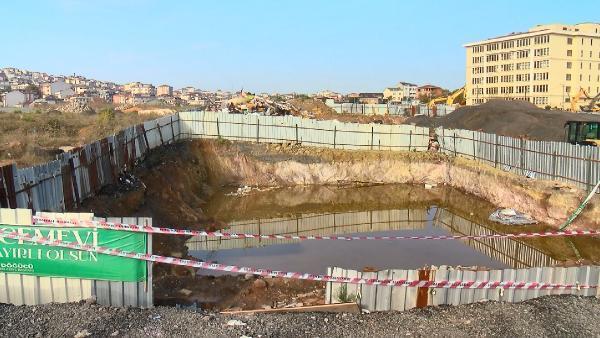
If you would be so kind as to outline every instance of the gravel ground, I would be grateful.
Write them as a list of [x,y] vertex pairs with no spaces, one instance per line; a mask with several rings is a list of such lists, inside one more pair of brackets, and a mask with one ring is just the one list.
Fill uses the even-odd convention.
[[235,337],[248,336],[254,337],[277,336],[281,337],[316,336],[338,337],[347,336],[403,336],[408,335],[429,336],[433,335],[452,336],[600,336],[600,299],[571,296],[550,296],[515,304],[490,302],[458,306],[431,307],[401,312],[358,314],[292,313],[282,314],[226,315],[215,313],[195,312],[166,307],[159,307],[149,310],[104,307],[89,303],[53,304],[38,306],[16,306],[0,304],[0,325],[4,336],[16,337],[29,336],[67,336],[71,337],[102,336],[177,336]]

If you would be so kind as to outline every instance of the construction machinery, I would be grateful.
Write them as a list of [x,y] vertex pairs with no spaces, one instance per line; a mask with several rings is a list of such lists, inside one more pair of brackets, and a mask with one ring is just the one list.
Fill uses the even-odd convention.
[[448,96],[435,98],[429,101],[428,106],[429,108],[433,108],[435,105],[444,103],[447,105],[462,104],[462,102],[466,101],[466,97],[465,88],[464,86],[461,88],[456,90],[449,95]]
[[600,122],[596,121],[567,121],[564,126],[565,128],[565,133],[566,141],[572,144],[585,145],[596,146],[600,146]]
[[[570,93],[570,110],[573,112],[577,112],[581,111],[586,112],[600,112],[600,92],[593,97],[588,94],[586,90],[580,87],[578,91]],[[583,105],[579,105],[579,101],[584,101],[590,100],[589,104]]]

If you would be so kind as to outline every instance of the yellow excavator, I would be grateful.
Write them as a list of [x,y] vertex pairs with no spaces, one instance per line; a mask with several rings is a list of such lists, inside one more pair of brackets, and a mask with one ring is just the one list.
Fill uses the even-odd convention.
[[456,90],[446,97],[441,97],[435,98],[430,101],[429,100],[428,106],[429,108],[433,108],[436,104],[440,104],[444,103],[447,105],[461,104],[461,103],[466,101],[466,95],[465,88],[464,86],[461,88]]
[[[586,90],[580,87],[578,91],[570,93],[570,111],[575,112],[583,111],[584,112],[600,112],[600,92],[593,97],[588,94]],[[591,100],[589,104],[581,106],[578,106],[579,101],[583,101],[584,100]]]

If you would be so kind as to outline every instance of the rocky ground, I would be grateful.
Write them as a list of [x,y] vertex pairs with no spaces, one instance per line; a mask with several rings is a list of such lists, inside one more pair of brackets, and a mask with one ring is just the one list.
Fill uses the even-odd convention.
[[303,313],[232,315],[178,309],[171,307],[159,307],[149,310],[104,307],[89,303],[53,304],[38,306],[24,306],[0,305],[0,324],[4,336],[18,337],[33,336],[56,336],[75,337],[98,336],[146,336],[267,337],[327,336],[331,337],[354,336],[434,336],[596,336],[600,335],[600,301],[595,298],[584,298],[573,296],[550,296],[515,304],[491,302],[459,306],[430,307],[402,312],[359,314],[333,313]]

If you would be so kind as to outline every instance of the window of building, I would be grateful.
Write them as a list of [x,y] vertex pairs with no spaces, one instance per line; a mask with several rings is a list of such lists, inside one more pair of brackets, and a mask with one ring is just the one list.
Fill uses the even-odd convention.
[[571,87],[570,86],[566,86],[565,88],[565,92],[569,93],[571,91]]
[[567,50],[567,56],[572,56],[572,50]]
[[541,60],[537,61],[534,61],[534,68],[538,69],[539,68],[548,68],[549,66],[549,60]]
[[548,80],[548,72],[543,72],[545,73],[534,73],[534,80]]
[[534,56],[547,56],[549,53],[549,48],[539,48],[534,50]]
[[548,43],[549,41],[549,35],[540,35],[542,36],[538,36],[534,37],[534,42],[535,44],[539,44]]
[[572,67],[572,62],[567,62],[566,64],[566,68],[569,69],[573,68]]
[[516,68],[518,70],[525,70],[530,69],[530,62],[519,62],[521,63],[517,63]]
[[567,37],[567,43],[568,45],[572,45],[573,43],[573,39],[569,37],[568,39]]
[[520,50],[516,52],[516,57],[519,58],[525,58],[529,57],[529,50]]
[[566,80],[569,81],[571,80],[571,74],[566,74]]

